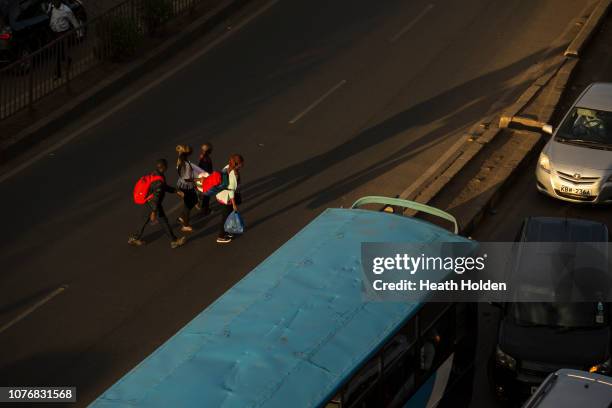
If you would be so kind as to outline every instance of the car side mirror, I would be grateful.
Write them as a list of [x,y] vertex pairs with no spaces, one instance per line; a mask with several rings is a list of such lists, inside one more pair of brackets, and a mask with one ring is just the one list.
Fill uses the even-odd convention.
[[542,127],[542,131],[547,134],[552,135],[553,133],[553,126],[549,124],[544,124]]

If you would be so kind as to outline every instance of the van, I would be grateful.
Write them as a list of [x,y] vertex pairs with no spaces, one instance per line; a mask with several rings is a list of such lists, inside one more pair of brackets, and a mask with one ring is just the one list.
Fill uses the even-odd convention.
[[[503,400],[512,399],[523,401],[534,392],[548,375],[562,368],[592,371],[606,374],[610,372],[611,325],[609,304],[600,301],[567,303],[513,302],[496,304],[502,311],[498,327],[497,343],[489,361],[489,378],[497,397]],[[516,239],[518,248],[527,247],[526,243],[556,243],[548,247],[563,248],[562,243],[583,242],[609,242],[609,232],[606,225],[595,221],[565,218],[529,217],[524,221]],[[518,265],[527,265],[539,261],[519,250],[514,263]],[[541,268],[545,263],[541,261],[531,273],[546,273]],[[603,271],[606,275],[610,274],[606,258],[606,264]],[[572,285],[572,282],[559,281],[566,285]],[[548,291],[552,288],[541,288]]]

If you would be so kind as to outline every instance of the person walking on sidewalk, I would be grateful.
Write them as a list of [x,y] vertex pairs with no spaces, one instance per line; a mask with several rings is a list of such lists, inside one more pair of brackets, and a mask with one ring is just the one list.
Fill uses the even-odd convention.
[[230,156],[228,165],[224,167],[223,172],[227,173],[228,177],[228,184],[226,188],[218,193],[217,192],[216,199],[221,205],[220,225],[219,232],[216,242],[223,244],[230,243],[234,237],[230,234],[226,233],[224,226],[225,226],[225,222],[232,211],[238,212],[238,207],[241,203],[241,195],[239,191],[240,181],[240,171],[244,165],[244,160],[242,156],[238,154],[234,154]]
[[191,146],[187,145],[177,145],[176,150],[178,157],[176,166],[179,178],[177,182],[177,187],[183,194],[183,206],[181,214],[178,219],[178,221],[181,225],[181,232],[192,232],[193,228],[190,224],[190,216],[191,210],[198,202],[198,197],[195,184],[195,173],[193,164],[188,159],[192,152]]
[[183,193],[166,184],[165,175],[167,168],[167,161],[164,159],[159,159],[156,163],[156,168],[155,173],[151,174],[154,178],[149,187],[147,200],[143,206],[143,223],[138,233],[128,239],[128,244],[135,246],[141,246],[145,244],[142,238],[145,229],[149,223],[154,223],[159,222],[164,232],[171,240],[171,247],[176,248],[185,244],[186,237],[177,238],[173,232],[170,226],[163,207],[163,202],[166,193],[175,193],[181,198]]
[[[60,38],[69,31],[71,27],[75,28],[77,37],[81,38],[83,34],[79,22],[70,8],[60,0],[52,0],[48,7],[47,12],[49,16],[49,26],[54,35],[55,38]],[[57,42],[56,46],[57,60],[56,71],[55,75],[57,79],[61,78],[62,74],[61,66],[63,62],[67,60],[69,65],[71,62],[71,58],[66,56],[67,38],[63,38]]]
[[[199,168],[209,174],[213,173],[213,165],[212,161],[211,156],[213,150],[213,146],[210,142],[206,142],[201,146],[201,150],[198,164]],[[210,197],[204,194],[198,194],[198,204],[196,205],[196,209],[201,211],[204,216],[210,214]]]

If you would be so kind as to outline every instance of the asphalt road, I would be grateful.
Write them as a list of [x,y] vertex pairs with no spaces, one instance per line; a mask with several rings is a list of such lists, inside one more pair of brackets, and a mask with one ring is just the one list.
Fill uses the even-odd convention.
[[[98,123],[46,155],[25,157],[3,168],[0,189],[4,219],[0,248],[0,329],[0,380],[1,385],[77,385],[80,405],[86,404],[181,327],[325,208],[350,205],[357,197],[368,194],[397,195],[424,171],[469,126],[513,101],[529,85],[530,68],[565,45],[560,38],[586,3],[574,0],[442,1],[290,1],[275,2],[240,30],[239,18],[224,31],[234,33],[172,75],[166,74],[211,42],[207,37],[93,113],[54,137],[59,142],[95,119]],[[248,223],[248,234],[225,247],[214,243],[217,217],[197,221],[187,247],[171,251],[166,238],[154,230],[146,237],[150,244],[143,248],[127,247],[126,237],[137,228],[140,213],[131,202],[132,185],[162,155],[172,160],[176,143],[198,144],[207,140],[214,142],[214,162],[219,168],[231,152],[243,153],[245,161],[242,211]],[[267,3],[257,2],[245,13],[245,18]],[[178,203],[174,197],[168,197],[167,211]],[[17,174],[7,172],[24,166]]]

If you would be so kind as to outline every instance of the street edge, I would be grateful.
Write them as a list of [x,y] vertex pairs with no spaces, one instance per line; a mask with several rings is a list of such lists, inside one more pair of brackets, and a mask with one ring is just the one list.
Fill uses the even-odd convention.
[[577,35],[567,48],[564,55],[570,57],[579,57],[582,51],[595,31],[600,26],[601,22],[606,15],[611,4],[612,4],[612,0],[600,0],[599,2]]
[[[482,150],[489,143],[505,128],[501,127],[487,129],[489,119],[474,126],[442,156],[414,183],[397,196],[399,198],[412,200],[424,203],[431,203],[442,191]],[[558,57],[558,63],[554,72],[541,76],[502,114],[500,119],[512,118],[529,104],[539,92],[543,88],[549,84],[557,75],[564,75],[563,80],[557,84],[560,88],[564,88],[570,80],[579,60],[579,56],[568,56],[564,54]],[[460,224],[460,233],[465,234],[470,233],[483,218],[485,211],[504,193],[519,170],[523,169],[535,152],[542,148],[544,140],[541,136],[539,142],[525,152],[517,165],[502,182],[495,189],[488,200],[480,206],[473,216]],[[608,7],[612,0],[601,0],[588,18],[589,35],[585,37],[584,27],[570,44],[574,43],[578,37],[582,37],[579,50],[584,49],[595,30],[607,15]],[[551,111],[546,115],[549,119],[560,101],[557,101]],[[405,215],[416,215],[415,211],[405,211]],[[484,127],[485,131],[477,130]],[[595,14],[599,10],[605,11]]]
[[82,94],[76,97],[64,106],[24,129],[8,141],[4,146],[0,146],[0,162],[6,162],[17,157],[29,148],[42,141],[50,135],[58,131],[75,118],[81,116],[96,107],[101,100],[105,100],[115,94],[130,83],[159,66],[162,61],[177,53],[202,35],[212,30],[221,22],[250,2],[252,0],[225,0],[213,9],[191,23],[175,36],[167,40],[140,59],[129,64]]

